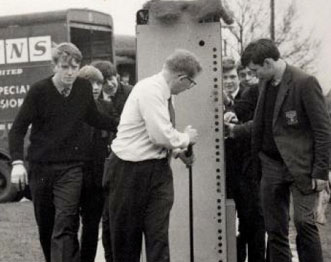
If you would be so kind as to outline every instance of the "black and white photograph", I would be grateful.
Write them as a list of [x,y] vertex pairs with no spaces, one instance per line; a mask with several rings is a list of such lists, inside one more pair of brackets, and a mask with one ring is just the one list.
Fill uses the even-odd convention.
[[331,262],[331,71],[331,0],[33,0],[0,0],[0,262],[298,262]]

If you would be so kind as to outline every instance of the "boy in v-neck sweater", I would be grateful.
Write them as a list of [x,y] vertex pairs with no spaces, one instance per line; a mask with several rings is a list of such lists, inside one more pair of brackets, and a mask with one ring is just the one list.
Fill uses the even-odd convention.
[[[82,55],[78,48],[70,43],[61,43],[54,50],[52,57],[54,65],[54,75],[38,82],[33,85],[27,95],[9,133],[9,145],[13,168],[11,175],[12,183],[20,183],[24,186],[29,182],[40,238],[41,245],[47,262],[53,261],[62,262],[68,261],[73,262],[80,261],[77,234],[79,220],[78,213],[79,202],[82,183],[82,166],[87,157],[86,138],[81,134],[85,122],[92,126],[102,129],[112,130],[116,129],[116,121],[98,112],[93,98],[91,84],[87,81],[77,77],[82,59]],[[28,179],[23,160],[24,137],[31,124],[30,145],[28,149],[29,173]]]

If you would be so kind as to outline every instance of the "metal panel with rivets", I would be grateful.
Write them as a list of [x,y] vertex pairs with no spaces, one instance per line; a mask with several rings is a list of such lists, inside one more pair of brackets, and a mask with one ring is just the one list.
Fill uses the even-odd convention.
[[[197,86],[175,97],[176,129],[183,130],[187,125],[191,125],[199,131],[199,141],[193,148],[196,159],[193,169],[193,191],[194,255],[195,261],[221,262],[232,261],[227,258],[227,246],[225,188],[225,182],[223,152],[223,118],[221,72],[221,22],[194,22],[189,16],[184,13],[178,22],[169,24],[163,24],[153,19],[152,15],[142,24],[138,24],[136,29],[137,41],[137,72],[138,80],[145,78],[160,71],[166,57],[178,48],[186,49],[196,54],[200,60],[204,71],[196,78]],[[189,191],[188,170],[180,160],[173,160],[172,164],[175,192],[175,202],[171,212],[170,225],[170,245],[171,261],[182,262],[190,261],[189,220]]]

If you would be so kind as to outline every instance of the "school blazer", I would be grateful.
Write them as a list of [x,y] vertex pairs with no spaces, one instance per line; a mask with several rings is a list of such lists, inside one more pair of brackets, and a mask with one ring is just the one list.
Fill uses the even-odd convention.
[[[331,145],[331,125],[324,97],[320,86],[316,78],[305,73],[297,68],[287,65],[283,78],[280,85],[278,94],[276,99],[272,122],[273,134],[276,145],[289,171],[294,178],[294,182],[300,191],[306,195],[312,192],[311,178],[316,178],[326,180],[328,179],[329,162],[329,149]],[[251,132],[253,154],[257,157],[262,148],[263,116],[265,95],[266,91],[266,82],[261,81],[260,85],[260,94],[255,112],[253,121],[244,126],[245,132]],[[243,130],[239,128],[237,134],[243,133]]]

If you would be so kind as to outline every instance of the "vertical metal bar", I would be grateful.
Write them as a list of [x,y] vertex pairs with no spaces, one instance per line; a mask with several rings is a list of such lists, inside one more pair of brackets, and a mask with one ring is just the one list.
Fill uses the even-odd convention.
[[270,26],[270,36],[273,41],[275,41],[275,0],[271,0],[270,3],[270,13],[271,11],[270,19],[271,17]]
[[[194,262],[194,235],[193,216],[193,187],[192,170],[192,166],[187,166],[189,170],[189,222],[190,242],[190,262]],[[193,149],[191,144],[190,146],[189,144],[188,149],[185,155],[188,157],[192,156],[193,152]]]
[[190,262],[194,262],[194,237],[193,216],[193,190],[192,171],[192,167],[189,167],[189,211],[190,229]]

